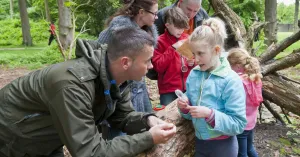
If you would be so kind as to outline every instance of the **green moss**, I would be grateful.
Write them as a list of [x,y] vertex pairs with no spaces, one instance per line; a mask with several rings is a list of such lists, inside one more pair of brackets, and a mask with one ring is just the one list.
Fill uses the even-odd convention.
[[279,139],[280,143],[281,143],[287,146],[291,146],[291,142],[289,140],[282,138]]

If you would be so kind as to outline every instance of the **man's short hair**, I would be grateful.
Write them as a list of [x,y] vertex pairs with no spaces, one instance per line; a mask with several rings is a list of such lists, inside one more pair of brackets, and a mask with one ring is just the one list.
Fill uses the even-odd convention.
[[173,24],[176,28],[180,28],[189,29],[189,19],[180,8],[176,7],[174,7],[169,9],[166,11],[163,21],[164,19],[165,23]]
[[201,5],[202,4],[202,0],[182,0],[183,3],[185,3],[189,1],[196,2],[197,2]]
[[115,60],[119,58],[120,57],[125,56],[129,57],[133,59],[140,54],[145,45],[154,46],[154,40],[152,36],[145,31],[139,28],[128,27],[126,28],[121,28],[113,32],[112,31],[112,36],[108,43],[107,53],[108,55],[108,59],[111,60]]

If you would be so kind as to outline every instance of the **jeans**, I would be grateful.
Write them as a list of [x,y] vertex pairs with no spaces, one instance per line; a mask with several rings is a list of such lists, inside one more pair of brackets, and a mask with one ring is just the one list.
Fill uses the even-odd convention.
[[258,155],[253,145],[253,130],[243,130],[245,131],[241,134],[237,135],[238,143],[239,146],[238,157],[258,157]]
[[[133,82],[130,87],[131,89],[131,101],[136,112],[146,112],[148,113],[153,112],[152,107],[148,93],[146,85],[144,78],[143,79],[142,81],[133,81]],[[126,135],[126,133],[123,133],[121,130],[109,127],[109,129],[107,134],[108,138],[106,139],[111,140],[115,137],[119,136]]]
[[238,153],[238,143],[235,135],[226,139],[220,140],[199,140],[197,137],[196,140],[195,157],[236,157]]
[[166,106],[172,102],[177,99],[177,97],[175,93],[176,92],[171,92],[173,93],[169,93],[161,94],[160,97],[160,103],[161,105],[165,105]]

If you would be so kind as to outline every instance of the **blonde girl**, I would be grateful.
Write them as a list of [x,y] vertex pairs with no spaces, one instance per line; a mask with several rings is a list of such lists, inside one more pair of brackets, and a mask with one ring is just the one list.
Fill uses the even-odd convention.
[[238,142],[239,146],[238,157],[259,157],[253,145],[253,134],[254,136],[253,130],[256,124],[258,108],[263,100],[262,95],[262,83],[261,79],[262,77],[259,63],[257,59],[249,55],[246,50],[240,48],[236,48],[229,51],[228,60],[233,70],[239,74],[243,82],[244,87],[246,95],[246,112],[247,124],[242,134],[237,135]]
[[[178,107],[183,117],[192,121],[195,129],[196,139],[195,157],[215,157],[219,156],[226,157],[233,157],[237,156],[238,150],[238,145],[236,135],[242,133],[247,122],[246,120],[245,107],[245,93],[243,88],[243,84],[238,74],[232,70],[226,58],[220,57],[224,47],[224,41],[227,36],[224,22],[217,18],[211,18],[203,23],[203,25],[196,28],[189,38],[189,45],[191,50],[194,55],[197,66],[191,71],[187,79],[186,86],[186,96],[188,97],[188,101],[180,99],[178,101]],[[189,110],[188,113],[181,112],[185,110]]]

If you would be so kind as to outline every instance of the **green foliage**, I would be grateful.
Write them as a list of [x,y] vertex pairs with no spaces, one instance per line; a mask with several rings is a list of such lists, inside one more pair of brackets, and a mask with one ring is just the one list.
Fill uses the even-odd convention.
[[257,12],[256,13],[260,21],[263,21],[264,17],[264,1],[258,0],[227,0],[227,3],[230,8],[237,14],[239,15],[245,26],[247,28],[253,23],[254,19],[253,12]]
[[[91,30],[86,33],[88,33],[98,37],[99,33],[105,28],[105,20],[113,14],[121,4],[118,0],[91,0],[89,5],[86,5],[79,8],[76,14],[77,19],[76,24],[78,26],[82,26],[82,25],[88,18],[88,14],[89,16],[90,14],[91,18],[87,23],[86,28]],[[78,4],[83,4],[87,2],[86,0],[73,0]],[[79,31],[80,27],[78,27],[75,31]]]
[[[12,20],[4,20],[0,21],[0,45],[4,46],[11,45],[21,45],[22,43],[22,36],[21,21],[18,19],[14,19]],[[34,44],[47,41],[50,34],[48,30],[49,28],[47,27],[49,27],[46,21],[33,21],[31,20],[30,22],[31,34]]]
[[[294,22],[295,5],[296,4],[292,4],[287,6],[282,3],[279,3],[277,6],[277,18],[279,23],[288,24],[293,24]],[[297,17],[300,17],[300,13],[299,11],[299,16]]]
[[[30,19],[33,20],[45,20],[46,18],[45,8],[45,4],[44,0],[28,0],[28,14]],[[58,11],[57,0],[48,0],[48,4],[50,12],[50,14],[52,21],[57,22],[58,20]]]
[[19,50],[12,49],[4,50],[0,50],[0,65],[4,65],[8,66],[12,68],[17,67],[23,67],[31,69],[36,69],[41,67],[45,65],[53,64],[64,61],[60,54],[56,44],[54,44],[49,47],[43,48],[45,49],[27,48]]
[[[0,20],[4,20],[5,19],[10,18],[10,0],[0,0]],[[17,14],[15,14],[19,12],[18,4],[18,0],[13,0],[13,6],[14,16],[15,18]]]

